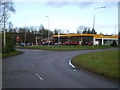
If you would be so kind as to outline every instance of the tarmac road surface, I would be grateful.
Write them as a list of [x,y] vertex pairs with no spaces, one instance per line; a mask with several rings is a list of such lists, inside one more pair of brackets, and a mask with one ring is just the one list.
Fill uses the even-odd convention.
[[3,88],[118,88],[118,83],[112,80],[96,75],[83,70],[73,69],[72,68],[69,64],[69,60],[73,57],[80,54],[91,52],[103,51],[107,50],[111,50],[113,49],[92,50],[88,50],[70,51],[51,51],[43,50],[25,49],[17,49],[22,51],[26,52],[20,55],[4,58],[2,61],[3,78],[2,83]]

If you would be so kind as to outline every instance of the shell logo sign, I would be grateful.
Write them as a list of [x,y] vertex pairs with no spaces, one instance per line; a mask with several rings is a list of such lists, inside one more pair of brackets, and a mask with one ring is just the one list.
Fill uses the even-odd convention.
[[16,38],[17,43],[18,42],[20,41],[20,37],[18,35]]

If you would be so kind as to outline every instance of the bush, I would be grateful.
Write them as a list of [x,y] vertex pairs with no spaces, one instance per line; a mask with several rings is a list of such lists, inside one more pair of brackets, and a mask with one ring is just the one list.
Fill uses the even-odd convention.
[[117,47],[117,44],[115,40],[114,40],[112,44],[110,45],[113,46]]
[[[14,39],[13,39],[11,34],[10,33],[6,33],[6,47],[4,47],[4,40],[2,40],[2,53],[7,53],[15,51],[15,48]],[[3,39],[4,39],[4,38],[3,37]]]

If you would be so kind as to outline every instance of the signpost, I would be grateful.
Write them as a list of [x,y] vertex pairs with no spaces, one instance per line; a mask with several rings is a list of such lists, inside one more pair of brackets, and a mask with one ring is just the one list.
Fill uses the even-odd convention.
[[18,36],[16,37],[17,45],[19,43],[20,39],[20,37]]

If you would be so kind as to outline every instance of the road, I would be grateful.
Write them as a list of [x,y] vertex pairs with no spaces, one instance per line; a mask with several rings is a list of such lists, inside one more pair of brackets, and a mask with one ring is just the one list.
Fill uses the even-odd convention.
[[73,57],[80,54],[91,52],[103,51],[107,50],[111,50],[113,49],[94,50],[88,50],[70,51],[53,51],[41,50],[37,50],[31,49],[33,50],[27,49],[18,49],[25,52],[23,54],[6,58],[4,58],[2,63],[3,71],[3,88],[117,88],[118,86],[117,82],[111,80],[94,74],[88,72],[83,70],[74,69],[73,70],[69,64],[69,60]]

